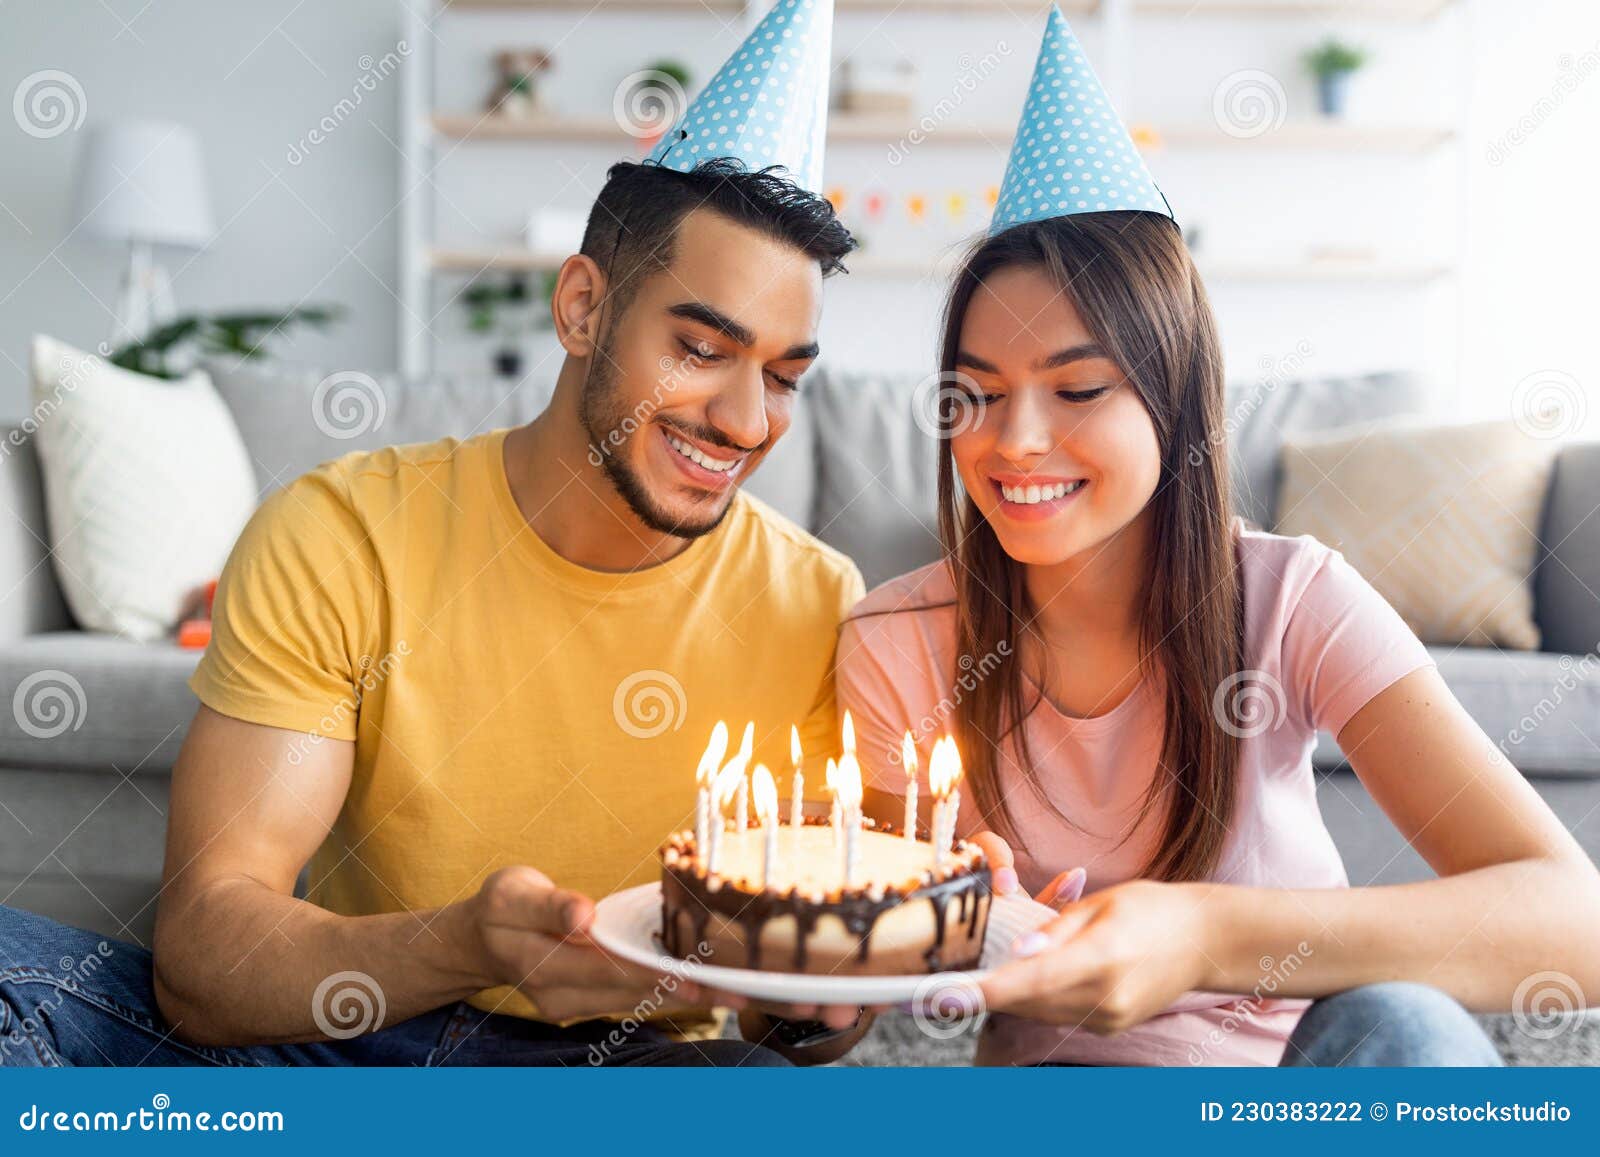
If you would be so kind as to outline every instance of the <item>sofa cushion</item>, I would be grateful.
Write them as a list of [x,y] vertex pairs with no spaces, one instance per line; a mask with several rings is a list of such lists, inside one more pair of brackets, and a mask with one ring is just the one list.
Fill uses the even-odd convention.
[[763,460],[742,488],[774,508],[802,529],[810,530],[814,524],[817,487],[817,457],[814,388],[823,376],[821,370],[806,374],[794,401],[790,428]]
[[1283,381],[1273,372],[1260,382],[1231,384],[1227,391],[1224,426],[1229,437],[1234,485],[1234,508],[1239,515],[1267,530],[1277,526],[1281,449],[1286,437],[1421,411],[1426,400],[1422,383],[1414,374],[1396,373]]
[[[1600,656],[1504,652],[1494,648],[1429,648],[1442,677],[1471,716],[1520,771],[1527,775],[1581,778],[1600,776],[1600,726]],[[1345,761],[1332,735],[1320,734],[1313,761],[1321,769],[1335,768]]]
[[1534,616],[1532,580],[1540,548],[1536,533],[1556,453],[1552,443],[1527,436],[1512,420],[1428,427],[1406,418],[1295,437],[1285,443],[1278,531],[1287,536],[1310,535],[1345,554],[1347,561],[1371,583],[1424,642],[1538,650],[1540,639]]
[[[239,426],[261,482],[262,497],[323,462],[350,452],[479,433],[529,422],[547,406],[553,381],[526,379],[516,385],[500,379],[442,375],[419,378],[255,364],[216,357],[205,364]],[[803,386],[792,427],[751,478],[748,490],[803,527],[810,525],[814,492],[814,450]]]
[[37,634],[0,645],[0,710],[10,710],[7,726],[0,728],[0,767],[48,768],[55,767],[103,768],[113,764],[125,773],[167,771],[172,765],[198,702],[186,685],[201,652],[183,650],[168,642],[139,643],[115,637],[72,631]]
[[939,557],[937,526],[937,442],[912,420],[913,395],[923,376],[829,373],[819,374],[811,393],[818,459],[817,502],[813,528],[818,537],[855,560],[869,588]]
[[1574,654],[1590,653],[1600,650],[1600,512],[1595,505],[1600,499],[1600,441],[1567,445],[1558,458],[1546,507],[1541,538],[1547,549],[1536,575],[1536,613],[1545,649]]
[[1538,775],[1600,776],[1600,656],[1509,652],[1483,648],[1431,649],[1442,676],[1469,713],[1521,772]]
[[[936,524],[936,443],[912,421],[912,398],[922,374],[874,375],[831,371],[820,373],[810,392],[817,419],[818,492],[814,528],[821,538],[849,554],[861,568],[869,586],[926,563],[938,555]],[[1241,383],[1228,387],[1225,424],[1233,464],[1236,511],[1259,526],[1274,527],[1282,445],[1286,436],[1421,410],[1426,398],[1419,378],[1409,373],[1380,373],[1363,376]]]
[[33,438],[42,417],[27,416],[20,424],[0,426],[0,642],[37,632],[68,628],[71,623],[49,556],[41,471]]
[[193,589],[216,577],[255,505],[256,480],[235,422],[204,372],[169,381],[133,372],[39,334],[31,345],[34,409],[50,414],[38,426],[36,442],[43,475],[52,562],[74,619],[86,628],[144,641],[170,633]]
[[233,414],[255,465],[262,497],[321,463],[354,451],[378,449],[390,445],[433,441],[446,436],[461,437],[529,421],[546,406],[551,384],[530,379],[514,385],[496,379],[459,377],[405,378],[398,375],[252,364],[238,359],[212,358],[205,363],[217,389]]

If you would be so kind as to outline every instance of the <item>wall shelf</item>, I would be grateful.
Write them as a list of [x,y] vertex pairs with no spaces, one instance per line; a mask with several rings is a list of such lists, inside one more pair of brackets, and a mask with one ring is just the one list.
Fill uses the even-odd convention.
[[[854,12],[922,14],[939,13],[990,15],[1002,12],[1020,15],[1033,7],[1042,12],[1048,8],[1049,0],[835,0],[836,13]],[[602,0],[609,12],[742,12],[746,6],[743,0]],[[599,5],[596,0],[450,0],[444,7],[468,11],[594,11]],[[1100,7],[1100,0],[1059,0],[1064,13],[1070,17],[1096,14]]]
[[[1429,19],[1446,9],[1455,0],[1131,0],[1134,14],[1183,18],[1248,18],[1317,19],[1340,18],[1389,21],[1417,21]],[[1050,0],[835,0],[837,12],[926,14],[1025,15],[1030,8],[1046,9]],[[610,12],[743,12],[745,0],[604,0],[604,7]],[[468,11],[596,11],[598,0],[448,0],[447,8]],[[1059,0],[1067,17],[1097,15],[1102,7],[1101,0]]]
[[1193,18],[1234,18],[1325,19],[1342,18],[1394,22],[1427,21],[1449,7],[1455,0],[1133,0],[1133,11],[1141,15]]
[[[1311,151],[1415,153],[1435,148],[1453,139],[1453,131],[1445,128],[1306,120],[1289,122],[1255,137],[1234,137],[1214,124],[1153,126],[1159,147],[1192,149],[1235,148]],[[489,114],[439,114],[431,118],[431,127],[438,136],[465,141],[575,141],[617,145],[629,139],[612,117],[511,117]],[[916,126],[899,118],[834,112],[830,115],[828,135],[832,142],[888,143],[905,137]],[[1009,124],[975,124],[942,123],[926,135],[927,143],[1009,145],[1013,127]]]
[[[400,363],[409,372],[425,372],[443,348],[431,325],[462,281],[488,271],[538,273],[556,269],[567,254],[534,252],[504,220],[474,237],[470,227],[445,241],[434,218],[437,172],[463,146],[525,151],[534,159],[570,152],[591,161],[600,149],[617,158],[642,156],[651,142],[629,136],[604,107],[526,120],[437,105],[437,72],[442,47],[455,35],[485,36],[487,31],[462,27],[475,13],[500,14],[510,28],[518,13],[548,14],[559,25],[603,38],[626,33],[631,15],[661,13],[683,29],[725,30],[765,0],[410,0],[403,6],[414,59],[402,75],[402,162],[400,178]],[[1204,106],[1195,104],[1192,122],[1129,121],[1154,169],[1162,156],[1224,176],[1242,170],[1253,149],[1260,157],[1249,169],[1293,173],[1302,157],[1331,157],[1363,173],[1461,143],[1464,124],[1367,124],[1297,117],[1255,137],[1234,137],[1205,116]],[[1069,19],[1096,20],[1101,43],[1096,67],[1114,95],[1130,90],[1141,47],[1149,34],[1169,35],[1182,21],[1271,21],[1307,38],[1330,22],[1365,23],[1364,35],[1381,36],[1377,26],[1426,22],[1460,5],[1453,0],[1060,0]],[[1259,258],[1197,257],[1207,283],[1235,293],[1259,286],[1339,295],[1367,290],[1412,294],[1419,304],[1437,280],[1455,276],[1455,252],[1427,260],[1383,256],[1296,256],[1306,247],[1290,243]],[[1050,0],[835,0],[842,22],[852,14],[858,27],[937,16],[941,35],[965,37],[985,21],[1008,30],[1042,16]],[[853,277],[887,281],[891,293],[952,271],[956,248],[898,257],[892,247],[916,248],[915,239],[899,238],[849,262]],[[919,118],[833,112],[828,142],[841,148],[840,163],[865,160],[865,151],[908,139]],[[963,149],[1008,150],[1015,122],[993,123],[994,110],[974,111],[978,123],[942,122],[927,133],[920,148],[944,149],[949,170],[962,169]],[[1465,18],[1425,30],[1431,38],[1464,24]],[[1033,56],[1030,46],[1014,65],[1025,69]],[[1409,169],[1396,179],[1414,180]]]
[[[1329,258],[1282,262],[1210,260],[1202,257],[1195,259],[1207,281],[1248,282],[1265,284],[1302,283],[1418,283],[1449,275],[1452,267],[1443,263],[1415,263]],[[499,249],[435,248],[429,251],[430,267],[440,275],[473,275],[484,272],[549,272],[558,269],[569,254],[538,252],[513,246]],[[905,257],[876,257],[864,253],[846,261],[852,275],[907,279],[917,279],[954,272],[955,257],[949,254],[921,259]]]

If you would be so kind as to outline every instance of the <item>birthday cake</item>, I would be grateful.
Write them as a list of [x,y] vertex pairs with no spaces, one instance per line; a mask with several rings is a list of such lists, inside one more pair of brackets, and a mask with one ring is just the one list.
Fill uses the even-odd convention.
[[[715,739],[702,768],[696,830],[675,833],[660,849],[662,876],[662,945],[669,954],[720,966],[832,975],[894,975],[971,968],[979,963],[991,902],[991,872],[980,848],[953,836],[956,799],[948,789],[935,797],[932,830],[910,837],[861,815],[859,779],[847,723],[847,749],[836,768],[830,761],[829,784],[834,803],[831,817],[803,817],[798,772],[788,820],[780,823],[772,774],[758,764],[750,787],[744,786],[750,735],[726,768],[714,770],[722,756]],[[731,825],[722,808],[731,798],[739,802]],[[746,793],[754,795],[754,823],[746,805]],[[914,795],[907,815],[915,817]]]

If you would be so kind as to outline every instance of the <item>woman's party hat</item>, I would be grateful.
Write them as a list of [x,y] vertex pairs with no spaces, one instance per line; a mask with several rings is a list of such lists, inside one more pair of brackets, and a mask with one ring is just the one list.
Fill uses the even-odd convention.
[[1115,210],[1144,210],[1173,218],[1172,210],[1150,174],[1058,6],[1053,4],[989,231],[991,236],[1019,223],[1079,213]]
[[688,172],[701,162],[718,158],[736,158],[751,170],[782,164],[795,184],[814,193],[820,193],[827,120],[833,0],[778,0],[646,159],[678,171]]

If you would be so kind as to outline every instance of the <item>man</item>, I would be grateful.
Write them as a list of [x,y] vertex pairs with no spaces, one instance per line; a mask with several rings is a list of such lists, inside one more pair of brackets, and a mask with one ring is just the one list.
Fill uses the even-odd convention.
[[[855,567],[738,489],[789,425],[798,381],[817,355],[822,282],[854,244],[828,204],[775,172],[711,158],[678,171],[658,163],[615,165],[593,208],[581,251],[562,264],[550,307],[565,358],[549,408],[526,428],[349,456],[321,467],[267,500],[241,536],[218,587],[213,640],[191,683],[202,703],[174,772],[166,868],[153,956],[116,944],[90,977],[67,986],[47,968],[0,969],[0,1054],[7,1063],[782,1063],[766,1048],[710,1036],[705,994],[603,953],[587,936],[597,896],[654,878],[654,848],[692,815],[695,763],[716,720],[756,722],[757,754],[784,765],[791,721],[801,722],[807,751],[829,751],[837,733],[831,671],[837,625],[862,591]],[[0,911],[0,941],[22,962],[95,954],[96,939],[17,912]]]

